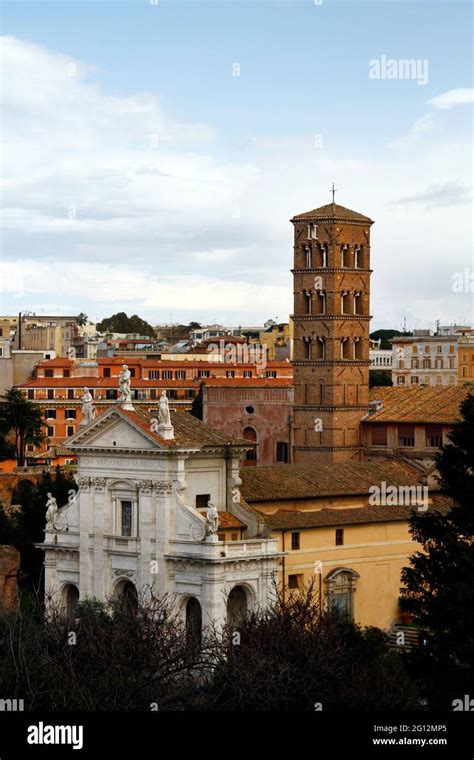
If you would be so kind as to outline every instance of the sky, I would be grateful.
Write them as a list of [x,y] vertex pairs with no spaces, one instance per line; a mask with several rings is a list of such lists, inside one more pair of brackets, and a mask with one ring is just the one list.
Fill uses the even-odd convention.
[[80,0],[8,0],[2,4],[1,101],[3,114],[2,151],[1,313],[29,310],[39,314],[86,314],[95,321],[118,311],[137,313],[151,323],[190,322],[256,325],[270,318],[285,322],[292,311],[292,216],[331,202],[331,182],[337,187],[336,202],[375,219],[372,231],[371,329],[429,327],[441,324],[474,324],[474,267],[472,229],[472,4],[439,0],[412,1],[255,0]]

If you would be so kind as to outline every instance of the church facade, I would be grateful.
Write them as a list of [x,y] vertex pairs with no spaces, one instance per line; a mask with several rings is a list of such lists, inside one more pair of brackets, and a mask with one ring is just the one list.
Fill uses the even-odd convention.
[[49,518],[45,533],[45,582],[47,599],[56,600],[71,611],[78,599],[95,598],[103,601],[117,595],[132,603],[150,593],[160,597],[168,593],[175,600],[183,617],[193,625],[203,626],[213,621],[230,623],[247,610],[267,605],[278,566],[277,540],[259,535],[259,525],[240,503],[239,459],[248,446],[246,441],[234,441],[211,429],[186,412],[171,412],[167,432],[151,412],[136,411],[126,403],[117,405],[86,424],[67,444],[78,456],[78,494],[71,493],[69,502]]

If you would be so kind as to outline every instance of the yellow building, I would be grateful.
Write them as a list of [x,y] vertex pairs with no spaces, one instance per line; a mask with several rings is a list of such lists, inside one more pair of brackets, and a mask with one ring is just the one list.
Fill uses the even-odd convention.
[[360,462],[346,462],[342,465],[327,464],[316,467],[291,465],[250,468],[242,470],[242,496],[261,522],[261,529],[279,540],[279,549],[286,554],[280,561],[280,580],[286,589],[302,588],[314,577],[324,599],[330,604],[345,609],[360,625],[373,625],[388,630],[400,620],[399,601],[402,568],[408,565],[408,558],[420,547],[411,540],[408,521],[413,510],[448,509],[447,499],[433,489],[433,484],[422,483],[419,468],[400,461]]
[[272,325],[260,333],[258,342],[262,345],[266,345],[266,353],[268,361],[280,360],[284,358],[290,358],[290,330],[289,323],[281,323]]
[[461,383],[471,381],[469,382],[474,382],[474,333],[470,335],[467,334],[459,339],[458,348],[458,381]]

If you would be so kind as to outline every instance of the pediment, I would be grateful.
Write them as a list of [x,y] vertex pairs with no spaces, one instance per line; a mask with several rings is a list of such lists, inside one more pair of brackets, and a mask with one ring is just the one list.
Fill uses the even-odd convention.
[[64,444],[73,449],[77,446],[83,448],[125,449],[144,450],[159,450],[163,448],[157,441],[150,437],[130,420],[124,417],[114,410],[100,416],[81,431],[80,430]]

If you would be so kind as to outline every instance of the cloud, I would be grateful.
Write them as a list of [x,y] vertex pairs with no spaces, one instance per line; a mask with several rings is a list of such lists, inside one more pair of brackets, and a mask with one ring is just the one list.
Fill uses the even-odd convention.
[[463,185],[456,182],[446,182],[439,185],[433,185],[413,195],[400,198],[389,205],[418,204],[423,205],[429,208],[462,205],[471,202],[471,190],[469,186]]
[[459,88],[450,90],[440,95],[435,97],[428,101],[432,105],[437,109],[442,110],[447,110],[459,105],[469,104],[474,102],[474,89],[470,88]]
[[[417,302],[420,321],[431,319],[443,286],[429,277],[432,263],[450,283],[448,265],[463,270],[469,231],[463,211],[469,179],[466,141],[449,139],[449,124],[441,142],[429,115],[422,116],[412,127],[413,135],[424,137],[415,144],[400,143],[389,152],[374,131],[354,132],[350,121],[333,127],[329,118],[324,134],[315,136],[315,125],[300,123],[296,134],[245,132],[240,143],[203,119],[191,124],[174,118],[156,94],[110,95],[95,83],[95,67],[29,42],[6,37],[3,48],[4,168],[3,256],[8,278],[3,309],[26,307],[37,311],[56,302],[68,313],[84,310],[98,318],[119,310],[139,312],[153,322],[172,311],[176,318],[195,318],[251,324],[277,314],[283,320],[292,310],[292,228],[288,220],[295,214],[329,202],[332,179],[338,188],[337,201],[376,220],[373,230],[373,266],[372,311],[376,326],[389,326],[395,311],[402,319],[408,301],[424,281],[423,297]],[[450,263],[446,257],[445,228],[450,228]],[[432,213],[431,209],[444,205],[442,220]],[[448,312],[453,293],[441,296]],[[414,290],[408,293],[406,271]],[[390,283],[390,299],[382,290]],[[388,197],[402,199],[389,206]],[[421,177],[426,190],[419,191]]]

